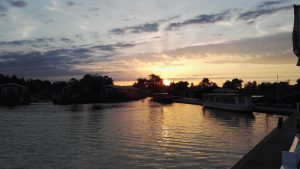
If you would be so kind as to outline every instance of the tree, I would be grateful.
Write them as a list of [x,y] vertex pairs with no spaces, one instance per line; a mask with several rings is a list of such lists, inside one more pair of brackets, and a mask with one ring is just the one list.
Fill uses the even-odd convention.
[[209,88],[215,88],[219,86],[215,83],[210,81],[209,78],[203,78],[201,82],[199,83],[199,87],[206,89]]
[[243,80],[241,79],[235,78],[230,81],[228,80],[223,84],[223,88],[239,89],[243,88],[242,87]]
[[195,86],[193,82],[192,82],[190,86],[190,88],[194,88]]
[[160,76],[154,74],[150,74],[149,77],[149,81],[148,79],[149,83],[151,83],[155,85],[162,86],[163,84],[163,79],[160,78]]
[[146,89],[147,87],[148,80],[144,78],[139,78],[138,77],[137,82],[134,83],[133,86],[138,88],[141,89]]
[[172,94],[177,95],[179,95],[181,91],[186,90],[188,87],[189,83],[186,81],[181,81],[177,83],[171,83],[169,87]]
[[154,74],[150,74],[149,76],[149,80],[147,82],[147,88],[152,91],[155,92],[162,92],[163,90],[163,79],[160,78],[160,76]]
[[257,90],[258,89],[257,82],[255,81],[251,82],[247,82],[244,86],[244,89],[249,90]]

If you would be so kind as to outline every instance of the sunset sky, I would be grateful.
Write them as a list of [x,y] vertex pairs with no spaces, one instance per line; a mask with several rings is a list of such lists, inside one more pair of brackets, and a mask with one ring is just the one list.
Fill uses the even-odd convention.
[[43,0],[0,0],[0,73],[29,78],[38,78],[52,80],[67,80],[73,77],[81,77],[87,73],[95,73],[112,77],[119,84],[127,84],[141,77],[145,77],[152,72],[170,80],[186,80],[190,82],[200,81],[205,76],[218,83],[237,77],[245,80],[270,81],[275,81],[277,73],[281,81],[290,79],[293,84],[296,78],[300,78],[300,68],[295,66],[298,58],[292,52],[293,5],[299,1],[286,0],[280,1],[269,1],[253,0],[249,1],[229,0],[224,1],[216,0],[185,0],[181,1],[167,0],[94,0],[77,1]]

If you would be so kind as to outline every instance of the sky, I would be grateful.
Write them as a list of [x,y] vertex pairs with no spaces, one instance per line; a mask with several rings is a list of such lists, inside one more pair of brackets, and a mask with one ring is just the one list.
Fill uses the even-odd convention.
[[277,73],[282,81],[290,80],[292,83],[300,77],[300,68],[296,66],[297,58],[292,51],[293,5],[300,2],[292,0],[272,1],[253,0],[249,1],[231,0],[222,1],[218,0],[186,0],[182,1],[166,0],[74,0],[70,1],[56,0],[0,0],[0,73],[10,75],[15,74],[20,77],[29,78],[36,78],[52,80],[67,80],[73,77],[80,78],[86,73],[111,76],[117,84],[130,84],[138,78],[146,78],[150,73],[158,74],[163,78],[176,81],[183,80],[196,83],[206,76],[219,84],[228,79],[239,78],[249,81],[255,80],[259,82],[270,81],[276,81]]

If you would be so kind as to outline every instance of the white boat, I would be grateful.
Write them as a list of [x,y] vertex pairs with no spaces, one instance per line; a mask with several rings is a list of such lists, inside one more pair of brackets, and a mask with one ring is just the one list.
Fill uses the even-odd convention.
[[252,99],[250,95],[246,95],[237,93],[235,90],[229,89],[217,89],[212,92],[214,93],[204,94],[203,97],[203,104],[204,108],[208,107],[235,111],[248,112],[252,112],[253,108]]

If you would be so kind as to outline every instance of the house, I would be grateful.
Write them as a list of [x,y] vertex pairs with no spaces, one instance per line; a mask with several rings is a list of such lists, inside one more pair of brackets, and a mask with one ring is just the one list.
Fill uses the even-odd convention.
[[3,105],[13,105],[24,104],[28,104],[29,102],[29,97],[27,89],[25,86],[15,83],[10,83],[6,84],[0,85],[0,104]]

